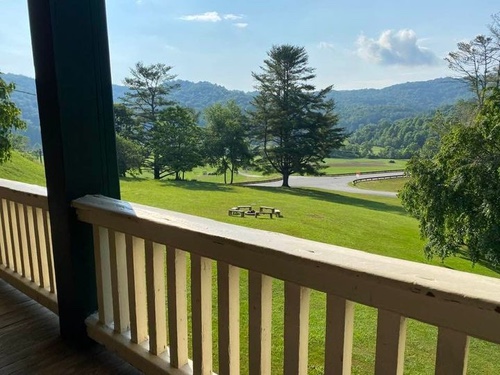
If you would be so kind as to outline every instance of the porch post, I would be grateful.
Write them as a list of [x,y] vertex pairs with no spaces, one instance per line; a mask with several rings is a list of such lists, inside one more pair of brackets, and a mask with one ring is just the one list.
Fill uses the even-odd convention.
[[91,227],[77,221],[76,216],[70,205],[73,199],[89,194],[101,194],[116,198],[120,197],[113,119],[112,94],[105,6],[105,0],[28,0],[29,13],[41,131],[44,154],[53,245],[61,332],[62,337],[80,344],[88,343],[84,321],[87,316],[97,310],[95,276]]

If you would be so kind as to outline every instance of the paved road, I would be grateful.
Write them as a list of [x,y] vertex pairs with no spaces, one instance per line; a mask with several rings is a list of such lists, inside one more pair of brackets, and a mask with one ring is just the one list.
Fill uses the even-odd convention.
[[[395,197],[397,193],[361,189],[347,185],[358,177],[355,175],[348,175],[350,176],[328,177],[320,177],[298,176],[290,176],[289,183],[291,187],[308,187],[353,193],[375,195],[382,196]],[[391,172],[387,173],[363,174],[358,178],[401,175],[401,172]],[[283,183],[280,181],[274,181],[276,182],[258,183],[251,184],[253,186],[279,187]]]

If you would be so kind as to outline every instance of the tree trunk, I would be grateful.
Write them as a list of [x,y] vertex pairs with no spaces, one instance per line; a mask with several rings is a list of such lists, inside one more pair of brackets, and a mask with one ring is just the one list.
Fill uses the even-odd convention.
[[153,168],[154,178],[155,180],[159,180],[160,178],[160,167],[158,163],[158,155],[155,154],[154,157],[153,164]]
[[233,184],[234,178],[234,167],[230,168],[231,173],[230,176],[230,184]]
[[289,185],[289,176],[290,176],[288,172],[283,172],[282,174],[283,178],[282,187],[289,187],[287,188],[291,187]]

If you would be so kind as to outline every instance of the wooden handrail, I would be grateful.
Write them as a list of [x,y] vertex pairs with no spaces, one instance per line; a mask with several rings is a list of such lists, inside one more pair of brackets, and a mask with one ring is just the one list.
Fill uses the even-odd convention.
[[[251,271],[250,288],[250,303],[258,306],[255,317],[250,316],[250,348],[254,361],[251,365],[259,369],[268,368],[266,344],[257,345],[254,337],[263,337],[262,325],[269,320],[269,303],[262,285],[252,281],[270,277],[285,281],[286,292],[292,302],[286,306],[289,317],[285,322],[285,351],[286,368],[303,373],[305,366],[302,360],[307,350],[303,343],[303,338],[308,300],[308,288],[326,293],[331,300],[343,301],[340,306],[328,305],[335,317],[344,314],[341,324],[333,321],[326,325],[342,329],[342,344],[334,353],[349,353],[352,338],[345,337],[352,334],[352,301],[379,309],[381,330],[377,342],[389,346],[376,352],[381,361],[390,360],[379,367],[401,373],[401,353],[404,348],[404,318],[413,318],[438,327],[445,332],[459,332],[464,337],[471,336],[500,344],[500,329],[491,329],[500,326],[500,280],[418,263],[391,258],[265,231],[257,230],[98,196],[86,196],[73,202],[79,219],[98,228],[103,228],[144,240],[149,243],[166,245],[167,256],[177,249],[193,254],[192,267],[193,297],[193,329],[193,335],[210,334],[204,327],[211,312],[207,310],[210,290],[205,290],[208,286],[210,260]],[[193,338],[196,348],[194,368],[203,373],[209,372],[211,358],[202,337]],[[94,335],[110,345],[109,338],[103,338],[103,332]],[[329,368],[343,368],[337,363],[328,363]],[[151,247],[146,246],[146,255],[151,257]],[[448,359],[439,358],[439,363],[450,363]],[[136,360],[143,361],[143,352]],[[199,282],[206,278],[205,286]],[[439,349],[445,354],[450,350]],[[177,290],[175,285],[168,290]]]
[[0,179],[0,228],[2,235],[0,241],[0,276],[27,295],[57,313],[58,309],[57,304],[54,265],[50,229],[47,194],[46,189],[42,187],[8,180]]

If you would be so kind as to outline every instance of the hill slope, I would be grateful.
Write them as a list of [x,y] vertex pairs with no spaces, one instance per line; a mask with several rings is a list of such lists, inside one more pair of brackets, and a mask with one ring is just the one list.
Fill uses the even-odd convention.
[[[336,101],[336,107],[340,117],[339,125],[346,128],[350,132],[369,124],[376,124],[381,120],[394,121],[422,114],[426,114],[444,105],[454,104],[458,99],[467,99],[471,97],[466,84],[458,80],[450,78],[442,78],[429,81],[404,83],[380,89],[345,90],[333,91],[329,96]],[[171,99],[200,111],[217,102],[226,102],[231,99],[236,101],[242,108],[249,109],[255,92],[246,92],[235,90],[229,90],[222,86],[206,82],[193,82],[181,80],[176,80],[181,88],[171,93]],[[36,96],[21,92],[35,93],[35,83],[32,78],[13,74],[6,74],[2,77],[7,81],[15,83],[18,91],[13,94],[13,99],[22,110],[23,117],[28,123],[28,129],[26,135],[30,138],[32,145],[40,142],[39,123],[37,109]],[[116,102],[126,91],[126,87],[118,85],[113,85],[113,95]]]

